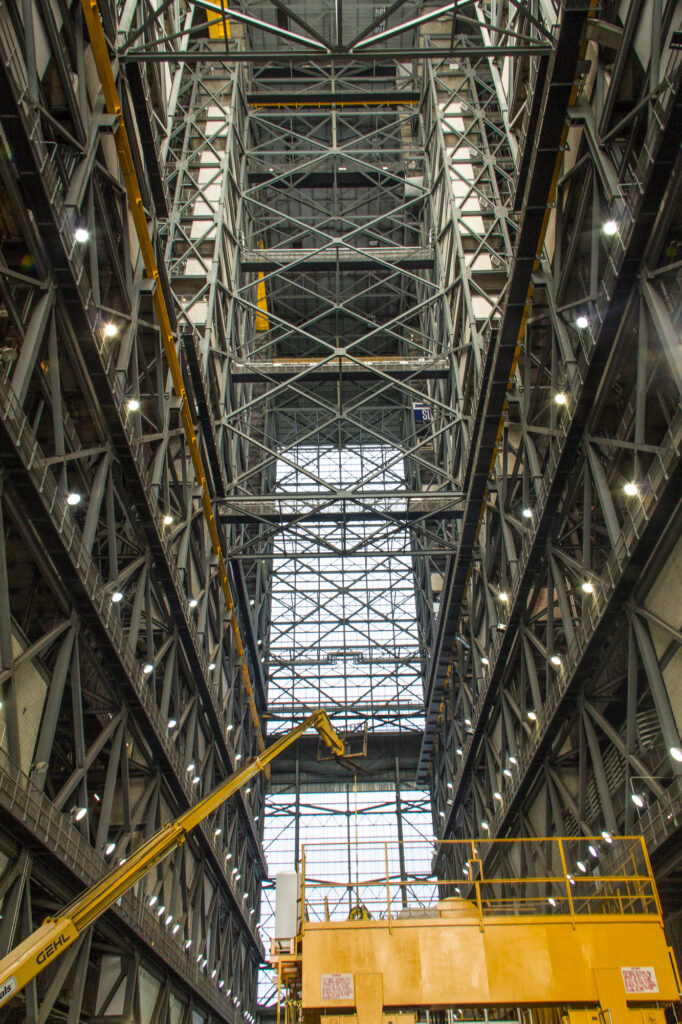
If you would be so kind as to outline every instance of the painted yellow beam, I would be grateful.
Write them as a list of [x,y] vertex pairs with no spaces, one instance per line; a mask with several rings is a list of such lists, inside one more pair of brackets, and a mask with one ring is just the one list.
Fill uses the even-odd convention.
[[79,935],[168,854],[183,843],[190,832],[210,815],[243,785],[261,771],[310,727],[314,727],[333,754],[341,756],[344,749],[343,742],[334,729],[324,709],[318,709],[288,733],[282,736],[263,752],[222,782],[210,793],[176,820],[163,826],[122,863],[118,865],[53,918],[47,918],[42,926],[0,961],[0,1007],[6,1003],[30,981],[78,939]]
[[96,0],[82,0],[82,7],[108,114],[116,116],[115,142],[131,213],[143,260],[146,274],[155,284],[153,298],[155,310],[174,389],[181,402],[181,417],[197,484],[200,489],[202,506],[213,550],[217,558],[218,574],[227,609],[231,616],[231,625],[236,649],[240,659],[243,683],[248,695],[250,712],[260,750],[264,751],[264,743],[253,690],[227,574],[227,568],[216,525],[210,493],[176,350],[176,340],[173,333],[147,222],[119,98],[111,67],[107,44]]

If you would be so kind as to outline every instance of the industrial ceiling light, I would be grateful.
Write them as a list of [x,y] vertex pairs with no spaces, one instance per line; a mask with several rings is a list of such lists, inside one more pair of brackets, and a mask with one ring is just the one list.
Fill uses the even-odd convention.
[[507,627],[505,623],[501,621],[497,623],[497,630],[500,631],[505,631]]
[[554,400],[557,405],[563,406],[567,404],[567,396],[565,392],[561,391],[555,394]]
[[164,515],[163,520],[163,524],[166,526],[171,526],[174,521],[174,517],[169,513],[168,513]]
[[148,907],[152,907],[156,904],[158,900],[158,896],[156,895],[152,895],[149,900],[148,903]]
[[512,773],[510,769],[505,767],[503,770],[503,774],[507,777],[510,778],[512,777]]
[[187,773],[194,771],[196,767],[195,763],[191,762],[193,763],[188,764],[186,768]]
[[445,818],[445,812],[441,810],[439,811],[439,815],[441,818]]
[[631,798],[636,807],[643,808],[645,804],[645,799],[642,793],[638,793],[631,794]]
[[586,329],[589,325],[589,321],[586,315],[579,315],[575,321],[575,325],[580,329]]
[[251,792],[251,788],[250,786],[245,789],[245,795],[247,795]]
[[217,837],[221,835],[222,833],[222,829],[219,827],[217,827],[214,831],[214,836]]
[[507,603],[509,599],[507,593],[503,591],[499,593],[499,600],[504,603]]
[[559,655],[555,654],[553,654],[550,659],[551,663],[555,666],[557,666],[557,667],[561,665],[561,659]]
[[173,919],[173,916],[174,915],[170,914],[166,917],[165,921],[165,925],[166,927],[170,924]]
[[481,659],[481,663],[484,665],[489,665],[489,659],[485,656],[484,655]]
[[111,338],[115,337],[118,333],[118,327],[113,323],[109,322],[104,325],[103,330],[104,336],[107,338]]
[[598,851],[596,847],[592,844],[588,845],[588,850],[590,854],[594,859],[598,859]]
[[89,231],[85,227],[81,226],[76,228],[74,235],[76,241],[82,244],[86,243],[90,237]]
[[115,843],[111,842],[107,845],[107,846],[105,850],[105,856],[109,856],[114,852],[115,848]]
[[512,765],[516,765],[518,763],[517,758],[513,755],[509,755],[509,761]]
[[232,869],[232,873],[233,875],[237,874],[238,870],[237,866]]
[[173,927],[172,932],[173,935],[176,935],[180,928],[180,923],[178,922],[177,921]]
[[242,754],[241,753],[237,753],[235,756],[235,761],[239,762],[242,758]]
[[533,710],[528,710],[527,715],[528,719],[534,722],[537,720],[537,715],[535,711]]
[[113,604],[119,603],[123,598],[123,593],[117,590],[112,593],[111,600]]
[[531,519],[533,514],[532,509],[528,507],[524,507],[522,511],[522,516],[526,519]]
[[81,494],[74,491],[72,491],[67,494],[66,499],[67,504],[72,507],[77,506],[81,502],[82,498]]
[[185,942],[184,947],[186,951],[191,947],[192,941],[193,940],[189,939]]
[[608,236],[614,236],[618,231],[618,223],[614,220],[610,219],[605,222],[602,226],[603,232]]
[[456,753],[458,756],[462,756],[463,752],[462,748],[461,747],[457,747],[456,749]]
[[499,801],[502,801],[502,794],[497,791],[493,793],[494,800],[495,799]]
[[594,587],[591,581],[584,581],[581,585],[582,591],[586,594],[592,594],[594,591]]
[[86,807],[74,807],[71,812],[73,815],[76,822],[80,821],[86,816],[88,812]]
[[174,718],[170,718],[167,724],[169,729],[174,729],[177,725],[177,720]]
[[228,732],[232,731],[234,727],[232,723],[229,723],[227,726],[226,731]]
[[553,897],[549,897],[548,900],[548,904],[553,907],[556,907],[556,901]]
[[602,830],[601,835],[605,842],[609,844],[613,843],[612,834],[607,830]]
[[447,782],[447,788],[452,790],[453,788],[453,783],[451,782]]
[[636,483],[632,481],[625,483],[623,488],[624,492],[627,496],[636,496],[638,493],[638,487]]
[[200,776],[196,774],[192,780],[192,784],[194,785],[198,785],[200,781]]
[[143,673],[146,675],[152,674],[154,667],[153,663],[148,662],[143,665]]
[[469,718],[465,718],[464,721],[465,726],[470,727],[472,723],[470,719]]
[[216,667],[216,663],[214,662],[210,662],[208,666],[208,670],[211,671],[213,671]]
[[130,398],[127,403],[127,407],[130,412],[134,412],[138,411],[140,407],[140,401],[136,398]]
[[669,749],[670,754],[673,759],[678,762],[682,762],[682,749],[677,746],[671,746]]
[[164,915],[166,909],[165,905],[161,905],[158,909],[157,912],[157,916],[160,917]]
[[581,872],[586,873],[587,871],[587,866],[584,861],[580,860],[577,861],[577,866]]
[[489,824],[486,820],[482,820],[481,822],[481,826],[485,831],[489,831]]
[[196,608],[198,604],[198,600],[196,598],[192,598],[189,602],[189,607],[192,608]]

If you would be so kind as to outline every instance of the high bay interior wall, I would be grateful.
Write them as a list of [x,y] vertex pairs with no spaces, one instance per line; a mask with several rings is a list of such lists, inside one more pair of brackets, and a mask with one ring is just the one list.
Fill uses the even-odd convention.
[[[399,703],[369,707],[369,782],[416,778],[432,791],[434,835],[463,837],[644,832],[670,912],[679,906],[680,765],[672,757],[682,726],[680,587],[680,110],[679,3],[651,0],[598,8],[468,4],[466,15],[416,25],[378,58],[313,59],[299,44],[231,22],[232,40],[210,37],[199,5],[102,4],[104,31],[120,50],[115,70],[164,291],[176,319],[179,356],[231,561],[231,579],[260,721],[273,730],[300,707],[296,686],[267,720],[267,675],[283,672],[270,658],[270,595],[286,558],[331,580],[326,608],[338,624],[343,587],[324,568],[325,558],[408,558],[414,569],[419,666],[426,696],[406,733]],[[0,566],[1,749],[0,780],[0,952],[257,749],[256,730],[155,324],[150,284],[144,278],[79,5],[41,1],[0,7],[2,446]],[[266,868],[260,844],[264,788],[254,782],[27,991],[15,1013],[42,1020],[231,1021],[255,1012],[259,892]],[[376,463],[353,495],[316,469],[275,501],[278,465],[306,466],[304,451],[371,450]],[[283,31],[330,34],[332,14],[307,0],[284,29],[273,5],[241,5]],[[273,787],[339,784],[333,767],[312,768],[304,750],[274,770]],[[349,36],[380,16],[345,2]],[[272,64],[255,55],[278,47],[296,49],[296,60]],[[425,12],[407,3],[375,31]],[[378,475],[395,464],[403,479],[377,487]],[[306,651],[293,675],[307,677]]]

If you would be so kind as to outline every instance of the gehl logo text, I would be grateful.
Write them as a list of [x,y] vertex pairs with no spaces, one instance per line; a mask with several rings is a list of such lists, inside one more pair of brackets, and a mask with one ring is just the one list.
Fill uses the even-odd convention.
[[12,975],[0,988],[0,1004],[2,1004],[9,996],[13,994],[17,987],[15,978]]
[[50,957],[60,950],[62,946],[68,944],[69,936],[65,932],[43,948],[37,955],[36,962],[41,965],[45,963]]

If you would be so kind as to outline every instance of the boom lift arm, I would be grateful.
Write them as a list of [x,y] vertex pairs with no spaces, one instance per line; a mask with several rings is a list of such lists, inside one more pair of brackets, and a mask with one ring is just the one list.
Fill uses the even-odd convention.
[[50,917],[31,935],[0,961],[0,1007],[7,1002],[78,938],[83,931],[96,920],[152,868],[185,841],[187,835],[245,783],[255,776],[309,728],[314,727],[335,756],[343,756],[344,744],[334,729],[325,709],[319,709],[226,779],[198,803],[173,822],[167,824],[146,841],[122,864],[113,869],[61,911],[57,917]]

